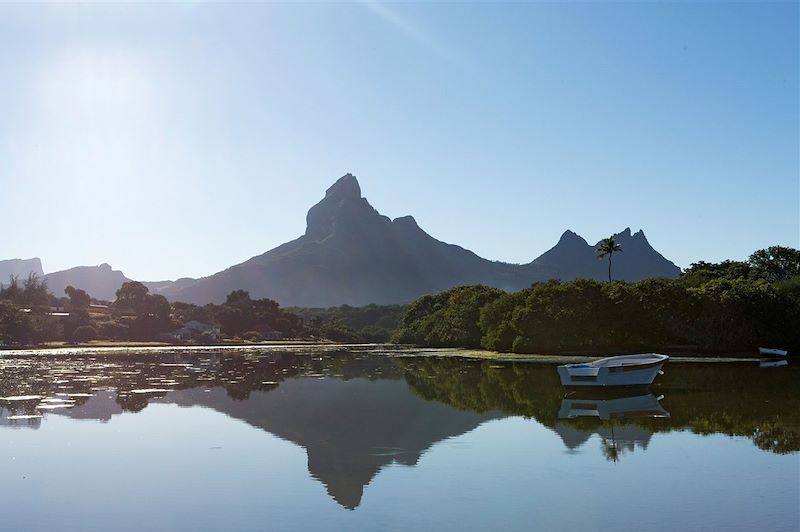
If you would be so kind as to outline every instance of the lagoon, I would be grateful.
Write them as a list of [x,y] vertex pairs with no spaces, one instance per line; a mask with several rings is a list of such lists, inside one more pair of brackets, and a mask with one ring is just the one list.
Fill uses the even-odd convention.
[[126,351],[122,353],[27,354],[0,357],[0,506],[5,530],[408,530],[608,530],[753,530],[796,531],[800,526],[800,367],[759,370],[757,363],[669,363],[653,387],[614,394],[563,390],[553,365],[431,356],[374,347],[325,349],[300,345],[292,349]]

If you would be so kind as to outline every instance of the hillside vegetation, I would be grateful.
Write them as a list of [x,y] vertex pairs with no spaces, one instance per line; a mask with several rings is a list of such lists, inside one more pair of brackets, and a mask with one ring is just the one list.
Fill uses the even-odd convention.
[[746,262],[728,261],[720,263],[694,263],[679,279],[649,279],[633,283],[580,280],[564,283],[557,281],[537,283],[526,289],[511,293],[487,286],[466,286],[419,298],[408,307],[400,326],[393,336],[394,341],[434,347],[465,347],[517,353],[603,351],[619,352],[652,349],[682,349],[704,351],[749,351],[764,345],[800,350],[800,250],[776,246],[755,252]]

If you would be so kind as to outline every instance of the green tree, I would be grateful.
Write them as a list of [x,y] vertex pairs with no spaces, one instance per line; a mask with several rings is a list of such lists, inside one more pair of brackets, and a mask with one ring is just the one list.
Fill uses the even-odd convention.
[[148,295],[148,288],[141,283],[136,281],[130,281],[124,283],[116,292],[116,300],[113,307],[118,311],[138,313],[142,310],[145,303],[146,296]]
[[18,306],[9,300],[0,300],[0,342],[6,345],[20,344],[24,345],[29,344],[34,336],[33,326],[31,322],[30,314],[25,312],[21,312]]
[[615,252],[621,252],[623,247],[615,241],[612,236],[606,239],[604,239],[598,244],[597,253],[598,260],[601,260],[607,256],[609,261],[608,268],[608,279],[610,283],[612,279],[611,275],[612,257]]
[[84,325],[79,327],[75,329],[73,335],[76,341],[81,342],[85,342],[93,340],[97,337],[97,333],[93,327],[88,325]]
[[0,299],[9,300],[20,306],[32,308],[41,308],[48,307],[51,296],[48,290],[46,281],[31,273],[22,283],[17,276],[11,276],[9,284],[0,286]]
[[771,282],[786,280],[796,276],[800,275],[800,250],[792,248],[780,246],[772,246],[765,249],[758,250],[751,255],[748,261],[757,276],[761,277]]
[[393,337],[394,341],[444,347],[480,347],[482,333],[479,323],[481,310],[484,306],[502,296],[505,292],[496,288],[479,285],[459,287],[438,294],[422,297],[408,306],[399,327]]
[[65,294],[69,297],[70,303],[70,307],[75,310],[87,308],[90,304],[91,298],[84,290],[75,288],[71,286],[67,286],[65,289]]
[[155,337],[160,333],[168,331],[172,328],[171,317],[171,306],[164,296],[159,294],[154,295],[146,294],[141,304],[134,323],[133,331],[135,335],[142,339],[150,339]]

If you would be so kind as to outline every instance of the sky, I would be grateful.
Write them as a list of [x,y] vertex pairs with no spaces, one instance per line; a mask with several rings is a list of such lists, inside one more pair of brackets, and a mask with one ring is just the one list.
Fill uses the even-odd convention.
[[461,245],[489,259],[525,263],[552,247],[567,228],[593,242],[625,228],[643,229],[654,248],[683,268],[698,260],[744,259],[753,251],[773,244],[800,247],[800,11],[798,2],[378,3],[346,3],[168,3],[0,4],[0,259],[41,257],[45,272],[107,262],[133,279],[156,280],[211,274],[302,235],[307,211],[336,179],[349,171],[358,177],[363,194],[378,211],[392,218],[410,214],[434,238]]

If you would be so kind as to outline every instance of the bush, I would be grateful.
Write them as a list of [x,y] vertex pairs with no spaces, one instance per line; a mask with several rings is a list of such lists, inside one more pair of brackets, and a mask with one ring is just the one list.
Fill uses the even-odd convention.
[[263,339],[261,334],[259,332],[255,331],[246,331],[248,332],[244,332],[241,336],[244,340],[251,341],[260,341]]
[[93,327],[88,325],[84,325],[76,328],[73,334],[75,341],[80,342],[87,342],[96,339],[97,335],[96,331]]

